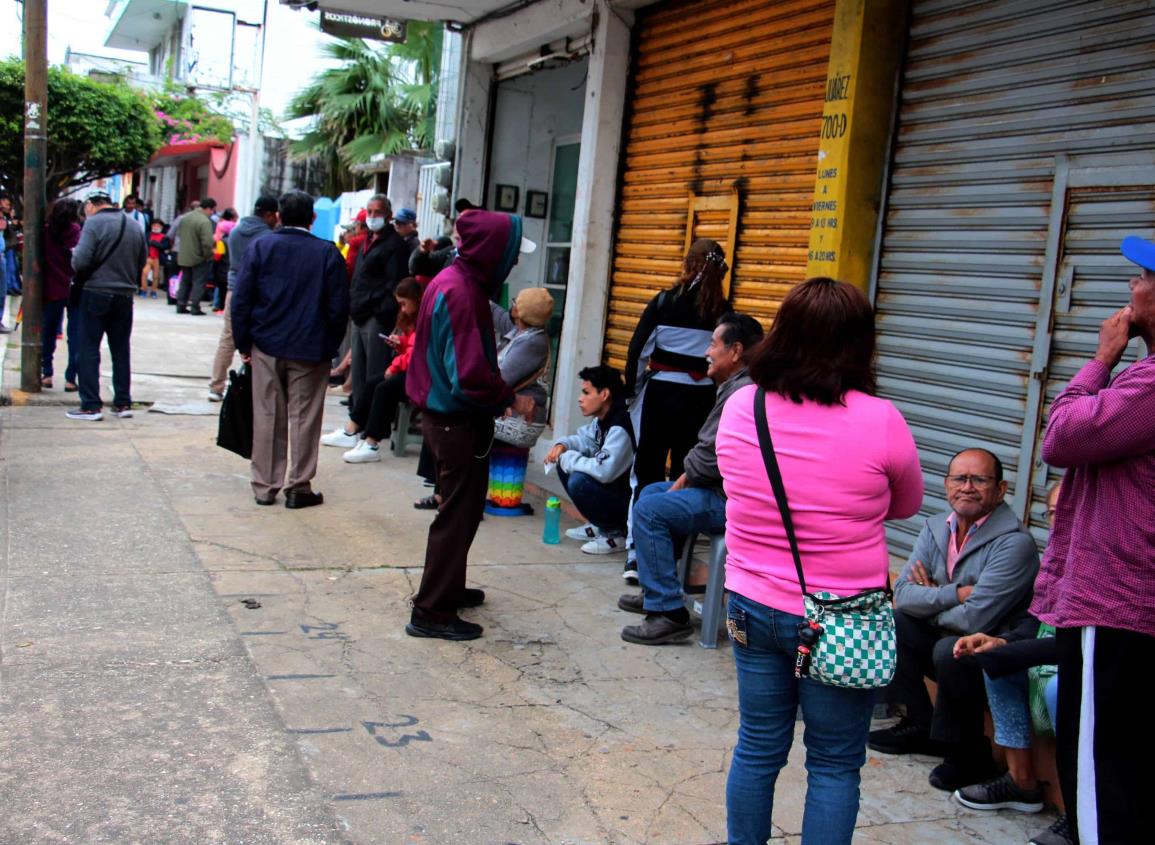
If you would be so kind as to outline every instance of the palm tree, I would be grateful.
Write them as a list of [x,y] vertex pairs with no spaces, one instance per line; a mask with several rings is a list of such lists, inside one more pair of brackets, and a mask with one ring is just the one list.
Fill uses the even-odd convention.
[[292,146],[295,154],[320,156],[336,178],[334,188],[353,188],[349,165],[367,162],[376,154],[391,154],[410,149],[427,149],[432,143],[442,36],[442,24],[409,21],[406,43],[377,46],[358,38],[335,40],[324,45],[324,54],[341,65],[321,72],[291,100],[286,113],[289,118],[314,117],[312,128]]

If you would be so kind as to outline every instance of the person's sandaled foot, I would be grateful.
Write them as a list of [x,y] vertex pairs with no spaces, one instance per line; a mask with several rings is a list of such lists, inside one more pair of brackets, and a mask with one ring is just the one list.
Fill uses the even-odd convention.
[[418,499],[414,503],[414,508],[420,510],[435,510],[439,508],[441,503],[440,497],[436,494]]

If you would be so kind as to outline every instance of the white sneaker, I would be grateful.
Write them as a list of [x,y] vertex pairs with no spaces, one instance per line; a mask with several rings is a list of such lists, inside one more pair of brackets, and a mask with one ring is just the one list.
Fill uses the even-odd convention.
[[209,391],[207,395],[208,401],[213,403],[222,402],[224,397],[222,393],[214,391]]
[[587,542],[580,547],[583,553],[594,555],[607,555],[626,551],[626,538],[622,536],[599,535],[594,539]]
[[591,523],[586,523],[585,525],[575,528],[567,529],[565,533],[566,537],[573,540],[588,541],[596,538],[599,532],[595,526]]
[[322,436],[320,441],[322,445],[349,449],[358,445],[360,439],[358,435],[352,434],[348,434],[343,427]]
[[99,421],[103,419],[103,412],[99,410],[71,409],[66,412],[66,416],[70,419],[84,421]]
[[352,449],[343,454],[343,461],[350,463],[374,462],[381,461],[379,446],[370,445],[367,441],[362,440]]

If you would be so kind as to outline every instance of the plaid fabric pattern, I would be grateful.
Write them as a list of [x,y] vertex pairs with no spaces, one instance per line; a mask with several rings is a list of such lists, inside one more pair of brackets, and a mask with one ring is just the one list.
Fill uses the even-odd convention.
[[888,685],[894,676],[897,661],[896,634],[890,598],[886,592],[879,590],[844,599],[826,591],[804,596],[806,617],[822,626],[823,632],[811,654],[809,675],[827,685],[859,689],[875,689]]

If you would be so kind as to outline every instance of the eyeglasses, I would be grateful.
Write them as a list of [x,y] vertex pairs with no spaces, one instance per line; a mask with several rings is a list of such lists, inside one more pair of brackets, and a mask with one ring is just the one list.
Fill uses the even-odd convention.
[[956,487],[964,487],[969,483],[976,488],[983,489],[991,486],[995,481],[994,476],[980,475],[953,475],[945,477],[947,484]]

